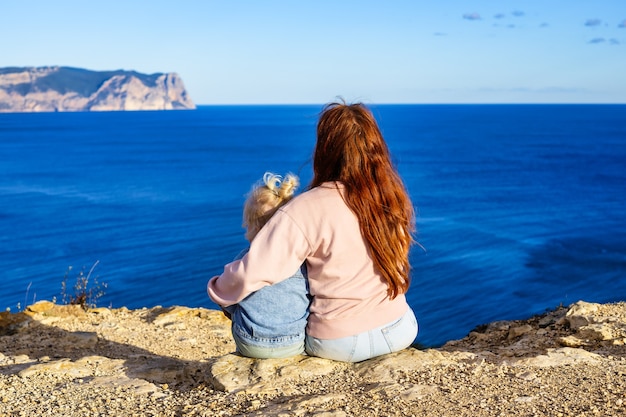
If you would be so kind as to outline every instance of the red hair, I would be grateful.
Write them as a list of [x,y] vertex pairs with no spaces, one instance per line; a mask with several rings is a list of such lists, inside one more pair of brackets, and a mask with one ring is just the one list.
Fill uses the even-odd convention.
[[392,162],[387,145],[371,112],[362,104],[330,103],[324,107],[317,125],[317,140],[313,161],[314,176],[310,188],[329,181],[338,181],[344,185],[346,193],[344,198],[348,206],[358,218],[361,232],[370,249],[370,254],[377,270],[388,284],[388,296],[393,299],[399,294],[407,293],[410,282],[410,266],[408,257],[415,230],[415,220],[414,209],[404,185]]

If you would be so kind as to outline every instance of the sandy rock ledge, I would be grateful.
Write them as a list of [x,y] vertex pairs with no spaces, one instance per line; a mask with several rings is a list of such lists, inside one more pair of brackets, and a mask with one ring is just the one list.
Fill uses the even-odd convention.
[[356,364],[350,364],[303,356],[278,360],[256,360],[235,355],[228,321],[220,311],[179,307],[132,310],[99,308],[86,311],[77,306],[61,306],[42,301],[17,314],[0,313],[0,416],[8,416],[342,416],[626,416],[626,303],[594,304],[581,301],[523,321],[500,321],[476,328],[464,339],[450,342],[440,348],[421,350],[414,348]]

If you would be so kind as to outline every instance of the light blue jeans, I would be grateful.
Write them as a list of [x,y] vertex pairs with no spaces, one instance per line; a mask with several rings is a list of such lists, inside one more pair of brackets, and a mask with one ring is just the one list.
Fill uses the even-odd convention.
[[407,312],[401,318],[380,327],[356,335],[338,339],[320,339],[307,335],[305,342],[306,351],[309,355],[346,362],[358,362],[382,355],[399,351],[408,347],[414,342],[418,332],[418,325],[413,311],[409,308]]

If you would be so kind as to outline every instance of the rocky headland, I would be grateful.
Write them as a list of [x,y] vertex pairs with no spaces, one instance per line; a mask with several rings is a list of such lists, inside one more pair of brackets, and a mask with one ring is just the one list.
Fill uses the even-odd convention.
[[49,67],[18,67],[0,68],[0,112],[58,112],[83,111],[163,110],[196,109],[185,88],[182,79],[175,73],[142,74],[134,71],[93,71],[79,68],[53,66]]
[[356,364],[350,364],[303,356],[286,359],[256,360],[235,355],[228,321],[221,312],[202,308],[158,307],[135,310],[96,308],[85,311],[79,306],[39,302],[18,313],[0,312],[0,416],[348,416],[611,416],[626,415],[626,303],[594,304],[581,301],[522,321],[502,321],[480,326],[464,338],[437,348],[420,349],[416,347]]

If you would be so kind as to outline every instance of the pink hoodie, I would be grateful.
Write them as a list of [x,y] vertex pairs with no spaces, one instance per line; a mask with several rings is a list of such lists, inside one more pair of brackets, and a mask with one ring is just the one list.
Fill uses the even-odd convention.
[[387,284],[376,271],[359,228],[358,220],[342,199],[343,186],[332,183],[325,183],[296,197],[277,212],[255,237],[247,254],[240,260],[227,264],[222,274],[209,280],[207,291],[212,300],[222,306],[235,304],[256,290],[288,278],[306,260],[310,292],[313,297],[306,334],[322,339],[333,339],[356,335],[399,319],[409,309],[403,293],[391,301],[387,295]]

